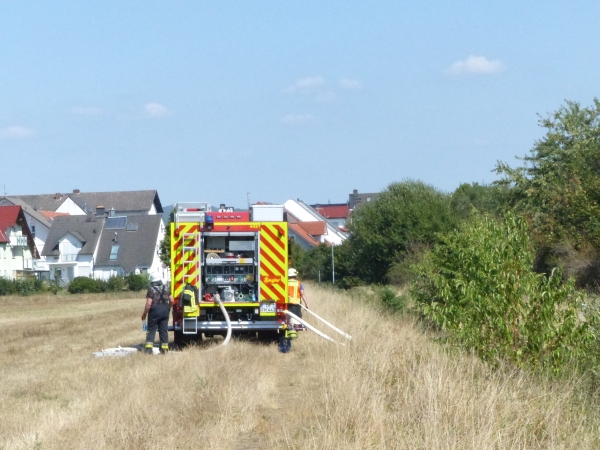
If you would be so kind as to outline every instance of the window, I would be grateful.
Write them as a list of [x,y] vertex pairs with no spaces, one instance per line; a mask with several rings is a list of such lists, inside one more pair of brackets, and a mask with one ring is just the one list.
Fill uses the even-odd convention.
[[112,245],[112,247],[109,259],[112,260],[116,260],[119,248],[119,245]]

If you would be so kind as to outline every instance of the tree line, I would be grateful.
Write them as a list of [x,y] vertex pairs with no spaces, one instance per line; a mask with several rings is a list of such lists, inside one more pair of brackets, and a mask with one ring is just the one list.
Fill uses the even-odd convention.
[[[388,185],[377,200],[360,207],[354,212],[348,225],[350,236],[341,246],[335,248],[335,280],[342,287],[393,284],[410,286],[411,297],[422,314],[438,326],[450,330],[460,343],[492,363],[508,359],[517,363],[549,368],[556,373],[573,364],[582,368],[596,367],[599,353],[597,345],[598,314],[593,299],[600,285],[600,101],[595,99],[592,106],[583,107],[577,102],[567,102],[556,111],[538,121],[546,133],[519,162],[517,168],[500,161],[493,170],[499,177],[491,184],[463,183],[453,192],[444,192],[421,181],[407,180]],[[309,252],[292,249],[292,260],[304,278],[313,279],[319,270],[323,279],[331,281],[331,249],[321,245]]]

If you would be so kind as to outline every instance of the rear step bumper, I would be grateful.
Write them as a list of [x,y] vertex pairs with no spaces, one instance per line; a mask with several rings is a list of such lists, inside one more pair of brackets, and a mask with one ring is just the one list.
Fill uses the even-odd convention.
[[[276,321],[235,321],[231,321],[232,330],[276,330],[282,328],[283,324]],[[202,331],[209,330],[227,330],[227,321],[197,321],[197,329]],[[181,326],[174,327],[171,324],[168,328],[170,332],[175,330],[179,331],[183,330]]]

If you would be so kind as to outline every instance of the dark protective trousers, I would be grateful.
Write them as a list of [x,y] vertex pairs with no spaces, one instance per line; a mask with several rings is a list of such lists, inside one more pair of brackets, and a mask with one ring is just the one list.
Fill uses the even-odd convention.
[[168,349],[168,323],[170,311],[168,304],[159,304],[151,307],[148,314],[148,326],[145,347],[151,349],[153,345],[157,328],[161,344],[161,351]]

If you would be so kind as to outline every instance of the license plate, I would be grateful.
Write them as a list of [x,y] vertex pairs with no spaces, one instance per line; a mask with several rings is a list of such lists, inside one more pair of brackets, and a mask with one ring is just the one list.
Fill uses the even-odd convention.
[[261,313],[275,313],[276,311],[276,304],[274,303],[263,303],[260,305],[260,309]]

